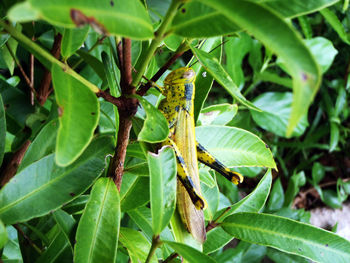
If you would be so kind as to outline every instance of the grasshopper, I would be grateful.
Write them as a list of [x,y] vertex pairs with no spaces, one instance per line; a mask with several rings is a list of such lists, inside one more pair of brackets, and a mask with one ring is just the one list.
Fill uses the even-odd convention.
[[165,97],[160,103],[159,108],[167,120],[169,127],[169,137],[161,144],[172,146],[176,154],[178,179],[177,188],[177,205],[179,213],[184,224],[187,229],[197,241],[203,243],[206,238],[205,224],[203,210],[207,205],[206,201],[201,195],[200,184],[197,160],[214,169],[235,184],[241,183],[243,179],[242,175],[229,169],[216,159],[201,145],[195,140],[195,128],[193,108],[195,91],[195,72],[190,68],[186,67],[182,67],[171,72],[164,80],[164,88],[158,87]]

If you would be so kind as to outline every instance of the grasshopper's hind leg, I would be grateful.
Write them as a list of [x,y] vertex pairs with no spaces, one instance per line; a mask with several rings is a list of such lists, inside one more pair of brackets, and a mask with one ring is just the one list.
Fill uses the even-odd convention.
[[175,152],[176,157],[177,161],[177,171],[178,177],[181,182],[185,188],[191,199],[197,210],[198,209],[204,209],[208,206],[205,200],[198,192],[190,176],[183,158],[179,150],[174,141],[169,138],[162,144],[164,144],[172,146]]
[[208,152],[202,145],[197,142],[196,143],[196,144],[198,160],[204,164],[215,170],[225,177],[227,179],[235,184],[242,183],[243,181],[243,176],[239,173],[232,171],[228,168],[225,166]]

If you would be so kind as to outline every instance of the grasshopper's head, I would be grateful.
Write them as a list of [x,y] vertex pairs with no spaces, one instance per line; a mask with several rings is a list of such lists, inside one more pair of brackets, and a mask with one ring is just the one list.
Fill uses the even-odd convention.
[[193,70],[193,69],[186,67],[182,67],[173,71],[165,78],[164,83],[165,85],[184,84],[190,83],[194,82],[195,78],[195,73]]

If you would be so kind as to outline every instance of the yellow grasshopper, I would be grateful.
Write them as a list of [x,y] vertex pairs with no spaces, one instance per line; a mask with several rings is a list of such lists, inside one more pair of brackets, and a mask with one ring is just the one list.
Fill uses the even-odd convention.
[[203,243],[206,238],[205,224],[203,210],[207,205],[205,200],[201,195],[200,184],[197,159],[201,162],[214,169],[235,184],[241,183],[244,179],[239,173],[231,171],[204,149],[195,139],[195,128],[193,107],[195,91],[195,72],[190,68],[186,67],[182,67],[171,72],[164,80],[164,88],[158,87],[165,97],[160,103],[159,108],[166,118],[169,125],[169,136],[162,144],[172,146],[176,154],[177,162],[178,183],[177,186],[177,205],[180,216],[187,229],[197,241]]

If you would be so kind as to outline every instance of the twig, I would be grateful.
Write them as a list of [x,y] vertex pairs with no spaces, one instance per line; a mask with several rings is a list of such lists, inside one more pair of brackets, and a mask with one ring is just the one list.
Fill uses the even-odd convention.
[[152,244],[146,260],[145,263],[149,263],[154,254],[156,250],[162,243],[160,240],[159,235],[158,235],[152,238]]
[[137,110],[138,103],[137,99],[133,98],[129,98],[128,95],[134,94],[136,90],[131,84],[132,82],[132,77],[131,72],[132,68],[131,61],[131,39],[123,39],[122,54],[123,58],[121,66],[122,71],[121,80],[121,84],[122,96],[119,98],[120,102],[125,107],[118,107],[119,117],[119,126],[117,142],[117,146],[109,168],[108,175],[112,177],[114,182],[119,190],[120,190],[124,168],[124,164],[126,153],[130,132],[132,126],[132,122],[131,117],[135,115]]
[[[95,43],[94,42],[93,46],[86,52],[89,53],[95,49],[98,45],[102,44],[103,40],[107,37],[105,35],[101,37],[102,38],[97,39]],[[77,68],[84,60],[85,59],[81,58],[71,67],[73,70]]]
[[[34,56],[31,52],[30,57],[30,75],[31,89],[31,105],[34,105],[34,97],[35,93],[34,86],[34,67],[35,59],[34,61]],[[32,40],[34,43],[35,39],[35,35],[33,32]],[[35,23],[33,20],[32,24],[33,26],[33,30],[34,32],[34,27]]]
[[148,90],[152,85],[152,82],[156,82],[165,72],[178,58],[182,56],[186,49],[187,45],[186,43],[183,43],[178,49],[172,57],[163,65],[151,79],[151,82],[147,82],[146,84],[141,86],[139,90],[138,89],[137,94],[141,96],[145,95]]
[[174,259],[179,256],[179,254],[175,252],[171,254],[161,263],[168,263],[172,261]]
[[223,213],[219,215],[216,219],[208,223],[207,227],[206,228],[206,232],[207,232],[216,227],[220,224],[218,223],[221,218],[231,210],[231,207],[230,206],[226,208]]
[[11,48],[8,43],[7,41],[5,44],[11,56],[14,60],[19,69],[27,84],[30,88],[32,91],[33,87],[32,84],[30,80],[24,70],[17,58],[15,54],[13,52]]
[[[299,192],[299,195],[304,196],[308,194],[313,192],[317,192],[317,190],[313,187],[310,188],[305,191],[303,191]],[[329,186],[336,185],[337,183],[337,181],[329,181],[331,182],[327,182],[319,185],[320,188],[324,188]],[[341,180],[344,182],[346,182],[350,181],[350,178],[346,178]]]
[[3,171],[1,175],[1,182],[0,184],[2,188],[12,177],[14,177],[21,162],[23,158],[26,151],[31,143],[30,139],[24,142],[24,143],[13,155],[12,159],[10,161],[6,166]]
[[[43,77],[38,90],[37,98],[40,104],[40,105],[44,105],[46,101],[52,90],[50,90],[51,83],[52,79],[52,75],[50,71],[47,69],[45,69]],[[61,45],[62,39],[62,35],[59,33],[55,36],[53,46],[51,50],[51,53],[57,60],[60,56]]]

